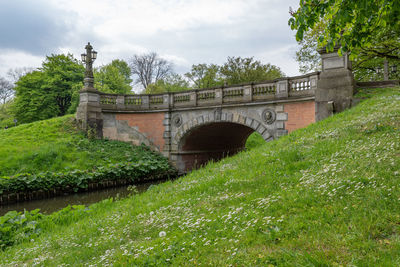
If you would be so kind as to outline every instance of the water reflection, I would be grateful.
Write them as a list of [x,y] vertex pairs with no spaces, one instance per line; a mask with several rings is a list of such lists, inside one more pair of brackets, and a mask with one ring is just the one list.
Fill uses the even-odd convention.
[[[21,202],[7,205],[0,206],[0,216],[2,216],[9,211],[14,210],[19,211],[39,209],[41,210],[41,213],[49,214],[53,212],[61,209],[69,205],[89,205],[111,197],[117,198],[123,198],[129,195],[132,191],[128,190],[128,186],[117,187],[104,189],[88,192],[82,192],[63,196],[59,196],[51,198]],[[145,192],[151,185],[158,184],[164,181],[158,181],[156,182],[152,182],[139,184],[135,185],[138,193]]]

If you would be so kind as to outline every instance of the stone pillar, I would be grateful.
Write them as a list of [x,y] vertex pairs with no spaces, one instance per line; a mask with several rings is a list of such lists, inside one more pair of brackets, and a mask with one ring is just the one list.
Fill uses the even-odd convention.
[[79,124],[80,128],[89,134],[95,135],[96,137],[101,138],[103,137],[103,124],[102,111],[100,105],[100,92],[93,88],[85,88],[80,91],[80,101],[79,105],[77,109],[76,118]]
[[162,154],[166,157],[168,157],[170,156],[171,148],[171,114],[170,109],[167,113],[166,111],[164,115],[163,125],[165,128],[165,130],[163,134],[163,137],[165,141],[165,144],[162,150]]
[[249,102],[252,101],[252,85],[248,85],[243,87],[244,94],[243,95],[243,101]]
[[288,98],[289,92],[289,81],[288,79],[284,79],[277,82],[276,87],[276,95],[275,93],[276,98]]
[[347,53],[342,56],[337,55],[338,47],[331,53],[326,53],[325,48],[319,51],[322,61],[322,71],[320,74],[315,95],[316,121],[322,120],[336,112],[340,112],[350,107],[352,103],[354,85],[355,85],[353,74],[351,70],[351,61],[350,61]]
[[384,81],[388,81],[389,79],[389,64],[387,59],[385,57],[384,64],[384,73],[383,71],[384,77]]
[[123,95],[118,95],[116,100],[116,104],[118,109],[121,110],[125,109],[125,96]]
[[149,95],[145,95],[141,96],[142,100],[141,109],[149,109],[150,105],[150,100]]
[[215,100],[218,104],[222,104],[223,102],[223,88],[217,88],[213,91],[215,91]]

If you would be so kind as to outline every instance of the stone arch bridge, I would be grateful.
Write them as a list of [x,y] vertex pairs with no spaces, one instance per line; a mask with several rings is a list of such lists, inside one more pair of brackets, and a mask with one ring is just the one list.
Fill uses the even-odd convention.
[[296,77],[282,78],[272,81],[217,88],[151,95],[118,95],[101,93],[93,88],[84,88],[80,93],[80,103],[77,113],[77,118],[83,129],[95,128],[99,137],[130,142],[137,145],[143,143],[164,154],[182,173],[198,167],[210,160],[218,160],[228,155],[232,155],[243,149],[248,136],[256,131],[268,142],[292,131],[306,126],[331,114],[335,111],[341,111],[351,105],[354,81],[347,56],[338,57],[336,53],[322,54],[323,62],[323,71]]

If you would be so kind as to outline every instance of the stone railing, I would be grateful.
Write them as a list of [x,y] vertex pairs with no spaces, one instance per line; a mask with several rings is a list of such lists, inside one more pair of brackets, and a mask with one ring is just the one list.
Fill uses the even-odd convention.
[[245,103],[255,101],[264,101],[303,97],[314,96],[319,76],[318,72],[302,76],[282,78],[271,81],[217,88],[192,90],[179,92],[151,95],[119,95],[100,93],[100,105],[102,109],[107,110],[156,110],[172,108],[219,105],[233,103]]
[[317,83],[319,75],[319,73],[312,73],[314,74],[309,74],[307,75],[289,78],[289,96],[302,96],[306,94],[315,95],[315,91],[317,87]]

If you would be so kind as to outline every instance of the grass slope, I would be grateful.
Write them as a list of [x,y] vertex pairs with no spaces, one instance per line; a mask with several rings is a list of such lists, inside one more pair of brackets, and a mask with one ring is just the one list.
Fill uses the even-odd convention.
[[0,130],[0,176],[9,176],[21,173],[37,173],[46,171],[89,170],[111,163],[135,161],[149,153],[139,147],[134,148],[130,145],[122,142],[99,140],[88,140],[81,132],[77,131],[73,123],[73,115],[56,118],[22,125],[5,130]]
[[38,238],[12,247],[0,254],[0,265],[38,264],[47,266],[110,265],[161,266],[165,265],[262,266],[399,266],[400,262],[400,89],[395,89],[365,91],[362,95],[370,97],[354,108],[251,150],[209,165],[180,179],[152,187],[145,193],[114,202],[106,201],[93,205],[84,216],[75,216],[69,223],[49,225]]

